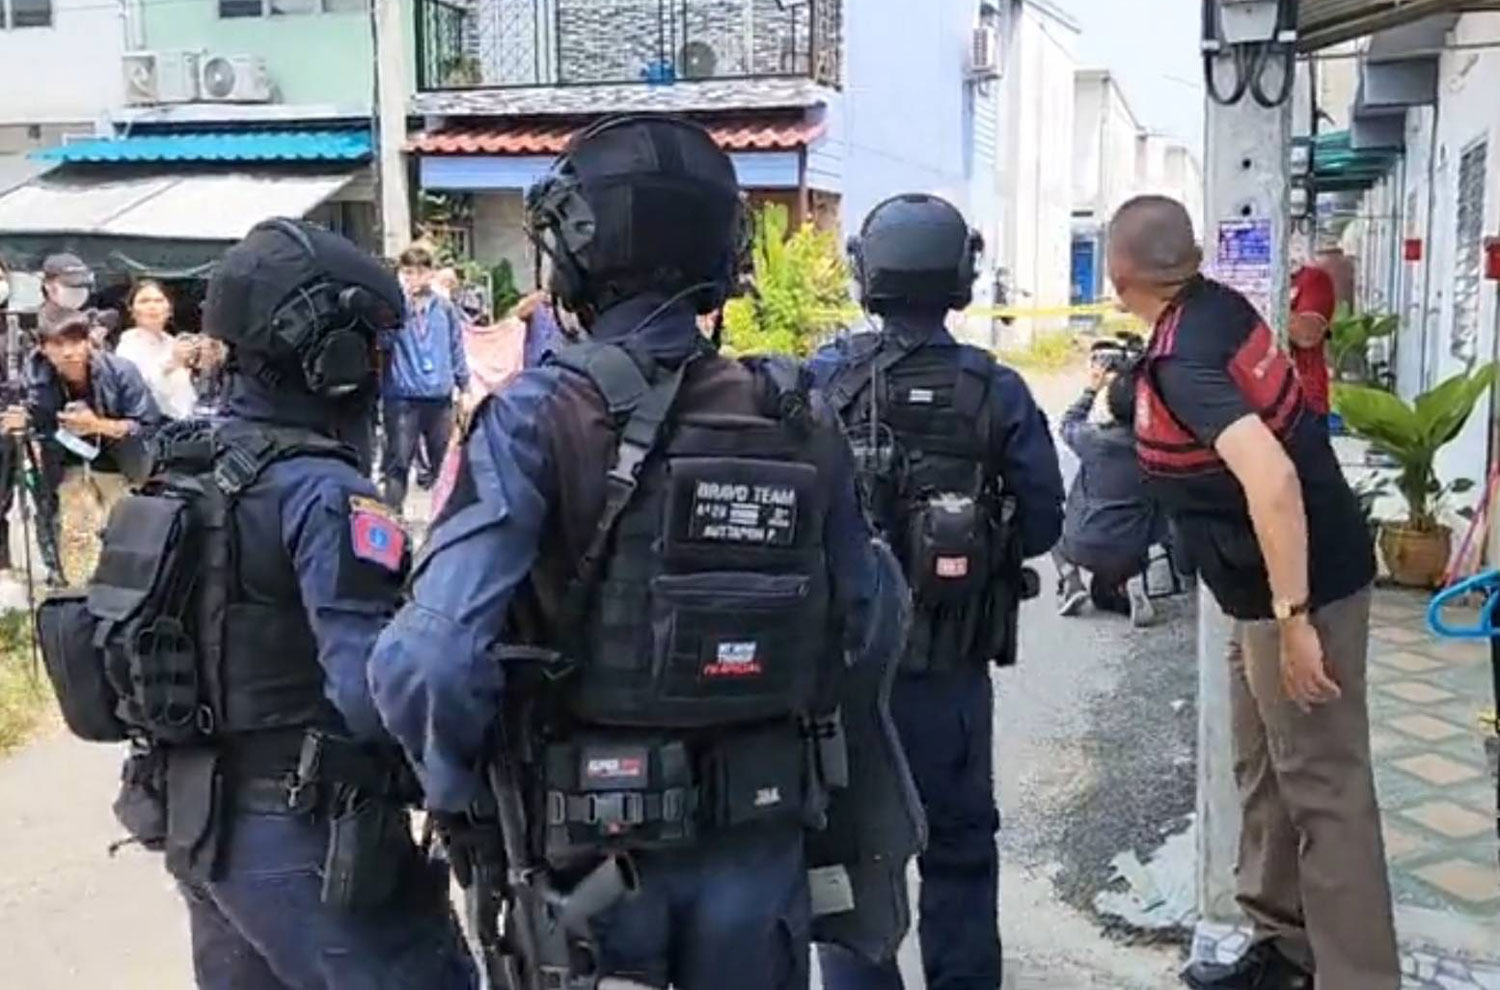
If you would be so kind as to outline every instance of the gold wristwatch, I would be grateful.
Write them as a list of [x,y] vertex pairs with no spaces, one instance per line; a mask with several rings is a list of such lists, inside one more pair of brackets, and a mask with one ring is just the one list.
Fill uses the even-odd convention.
[[1296,618],[1308,615],[1310,611],[1310,602],[1305,598],[1298,603],[1280,599],[1273,601],[1273,615],[1278,622],[1284,623]]

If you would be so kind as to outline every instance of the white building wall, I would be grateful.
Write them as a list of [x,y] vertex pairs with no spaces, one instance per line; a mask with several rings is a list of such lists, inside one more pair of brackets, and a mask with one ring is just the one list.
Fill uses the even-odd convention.
[[[1405,177],[1401,194],[1405,207],[1415,207],[1416,213],[1405,218],[1406,229],[1425,241],[1422,264],[1402,264],[1405,323],[1397,347],[1398,390],[1408,398],[1466,368],[1466,362],[1454,353],[1455,309],[1455,270],[1458,260],[1457,213],[1460,164],[1464,152],[1483,140],[1488,146],[1484,184],[1483,232],[1500,230],[1500,105],[1494,97],[1500,90],[1500,52],[1489,50],[1455,50],[1441,56],[1438,87],[1439,112],[1426,107],[1408,112]],[[1460,436],[1439,454],[1438,469],[1441,478],[1469,477],[1483,484],[1481,465],[1487,464],[1493,412],[1473,416]],[[1496,290],[1494,282],[1480,283],[1475,351],[1479,362],[1497,359]],[[1500,13],[1464,14],[1451,37],[1455,45],[1475,45],[1500,36]],[[1361,257],[1361,278],[1368,298],[1371,277],[1379,279],[1379,265]],[[1365,197],[1367,211],[1376,215],[1383,204],[1378,194]],[[1377,238],[1366,238],[1360,252],[1379,250]],[[1434,156],[1429,156],[1434,118],[1437,128]]]
[[[1024,308],[1065,306],[1069,298],[1073,173],[1075,29],[1046,10],[1030,4],[1020,4],[1012,38],[1009,74],[1005,86],[1007,123],[1003,153],[1008,159],[1002,182],[1002,265],[1009,270],[1013,304]],[[1018,339],[1028,339],[1038,328],[1032,321],[1018,320],[1012,329]]]
[[125,36],[121,7],[96,0],[53,0],[53,23],[51,27],[0,29],[0,124],[85,123],[94,121],[106,108],[119,106],[123,100],[122,56]]

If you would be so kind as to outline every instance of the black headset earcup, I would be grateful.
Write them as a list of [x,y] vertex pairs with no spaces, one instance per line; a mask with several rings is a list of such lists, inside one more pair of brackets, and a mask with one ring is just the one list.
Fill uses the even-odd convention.
[[330,398],[346,396],[372,383],[374,367],[371,358],[371,338],[365,334],[351,329],[341,329],[328,334],[317,348],[309,354],[304,364],[304,372],[309,388],[315,393]]

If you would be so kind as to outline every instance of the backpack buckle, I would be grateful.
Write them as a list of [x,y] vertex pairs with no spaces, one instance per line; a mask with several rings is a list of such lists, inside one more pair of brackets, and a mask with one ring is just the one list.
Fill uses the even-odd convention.
[[221,454],[214,467],[215,484],[226,494],[236,494],[253,481],[258,473],[257,458],[241,448],[229,445]]

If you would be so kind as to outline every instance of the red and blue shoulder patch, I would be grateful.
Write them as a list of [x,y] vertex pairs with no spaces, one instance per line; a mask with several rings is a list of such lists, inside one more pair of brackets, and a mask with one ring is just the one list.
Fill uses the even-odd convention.
[[349,499],[349,509],[351,544],[353,554],[356,558],[376,565],[393,572],[402,571],[407,545],[407,535],[393,512],[381,502],[367,497],[351,495]]

